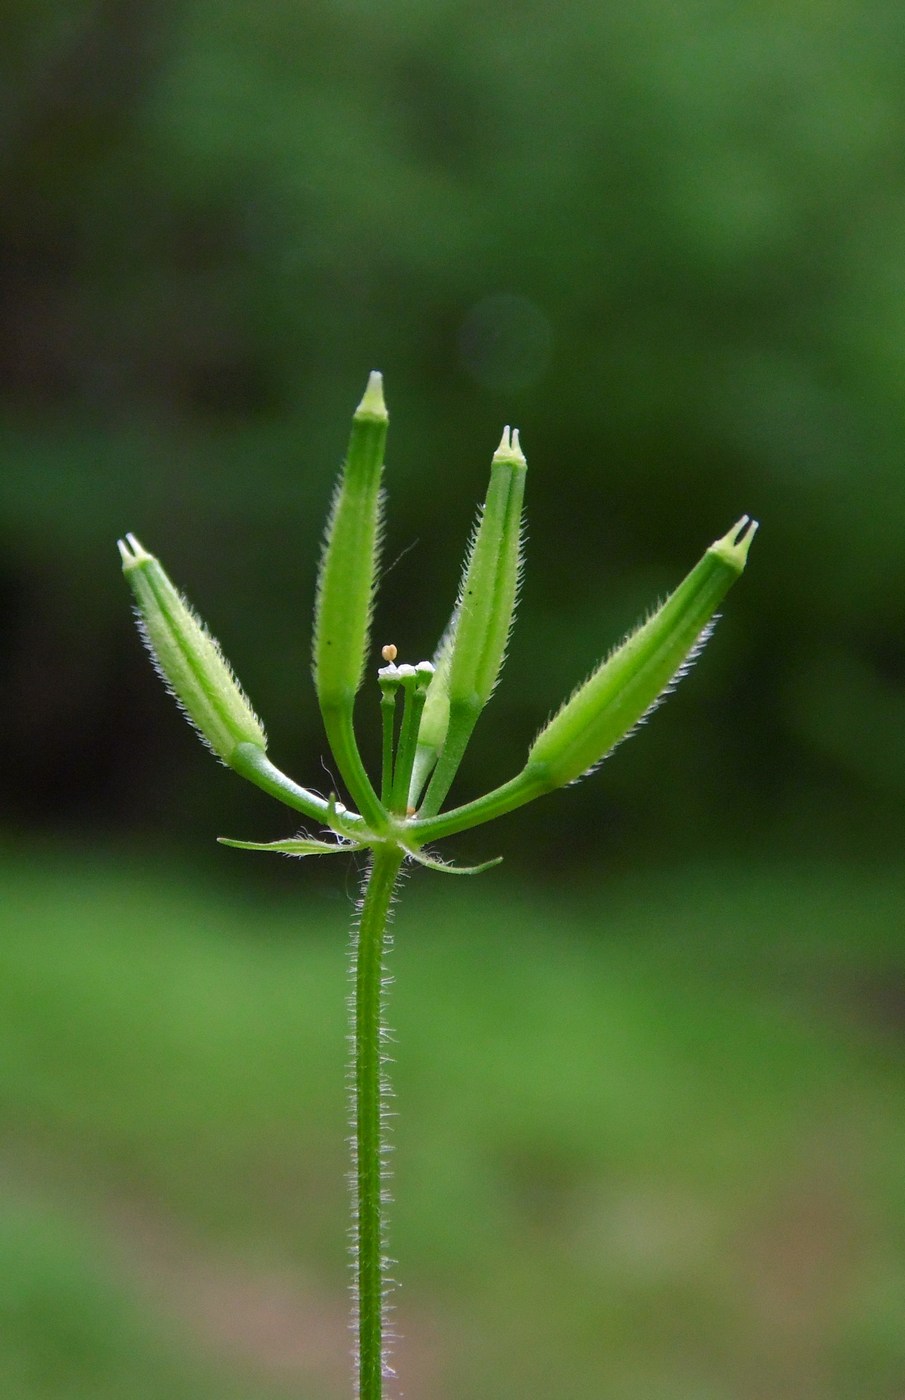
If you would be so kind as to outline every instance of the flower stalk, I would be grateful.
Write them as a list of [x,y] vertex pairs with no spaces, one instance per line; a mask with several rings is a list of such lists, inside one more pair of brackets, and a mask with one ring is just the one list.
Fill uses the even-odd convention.
[[362,1400],[381,1400],[384,1380],[393,1376],[385,1342],[387,1292],[385,1207],[388,1202],[385,1121],[388,1084],[386,1079],[384,965],[388,926],[393,894],[404,854],[396,845],[377,846],[366,879],[358,928],[353,940],[354,1010],[353,1076],[352,1081],[353,1157],[354,1284],[358,1393]]
[[[220,838],[225,845],[301,858],[366,850],[371,853],[353,945],[351,1106],[352,1116],[356,1393],[360,1400],[383,1400],[385,1383],[392,1377],[386,1325],[386,1042],[384,962],[391,905],[401,869],[407,860],[449,873],[474,874],[496,863],[492,860],[469,870],[451,866],[428,849],[431,843],[496,818],[593,770],[659,704],[699,653],[725,595],[744,569],[757,524],[745,516],[713,545],[668,598],[599,664],[535,737],[522,770],[497,789],[453,808],[443,808],[471,736],[500,676],[514,615],[522,563],[522,511],[527,463],[516,432],[506,429],[492,461],[487,495],[466,554],[457,604],[433,662],[396,664],[396,647],[385,646],[378,675],[383,769],[376,789],[361,760],[355,726],[355,701],[369,666],[370,632],[380,545],[383,462],[388,423],[381,376],[374,372],[353,418],[348,450],[330,510],[319,573],[313,639],[313,676],[332,756],[357,810],[302,787],[271,763],[263,728],[216,642],[153,557],[130,534],[118,543],[124,570],[135,597],[141,629],[160,675],[204,740],[225,764],[317,827],[282,840],[261,843]],[[397,731],[396,705],[401,691],[403,712]]]

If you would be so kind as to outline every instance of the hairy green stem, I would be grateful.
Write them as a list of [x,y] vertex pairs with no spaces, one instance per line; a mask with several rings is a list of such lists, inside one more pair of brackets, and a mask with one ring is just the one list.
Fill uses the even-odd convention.
[[384,1300],[386,1287],[384,1249],[384,1168],[383,1101],[386,1089],[383,1042],[385,1037],[383,965],[391,903],[404,854],[396,845],[376,845],[366,882],[353,953],[354,959],[353,1170],[358,1389],[359,1400],[381,1400],[383,1377],[389,1371],[384,1347]]

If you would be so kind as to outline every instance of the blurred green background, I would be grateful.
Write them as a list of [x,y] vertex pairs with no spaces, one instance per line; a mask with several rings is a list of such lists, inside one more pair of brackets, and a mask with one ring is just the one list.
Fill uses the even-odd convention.
[[[269,729],[274,760],[314,788],[331,784],[309,674],[310,609],[323,518],[353,409],[371,367],[385,371],[391,418],[386,565],[375,634],[413,661],[431,652],[452,603],[464,544],[503,423],[518,423],[530,462],[528,572],[506,675],[475,737],[456,792],[464,798],[513,774],[539,724],[604,651],[744,510],[763,528],[706,656],[662,713],[590,781],[449,844],[453,858],[507,860],[474,884],[415,873],[399,911],[391,1020],[398,1031],[395,1252],[402,1389],[414,1400],[900,1400],[905,1390],[905,871],[905,11],[887,0],[842,4],[457,5],[399,0],[252,6],[233,0],[7,0],[0,60],[0,787],[0,1377],[11,1400],[347,1397],[344,1144],[345,933],[359,873],[226,853],[211,838],[288,836],[296,820],[208,759],[153,677],[134,634],[113,541],[128,529],[159,555],[218,635]],[[361,700],[366,749],[376,749],[377,707]]]

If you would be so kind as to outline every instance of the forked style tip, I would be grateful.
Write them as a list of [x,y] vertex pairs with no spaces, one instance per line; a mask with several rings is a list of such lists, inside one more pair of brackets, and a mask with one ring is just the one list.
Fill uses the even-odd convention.
[[749,550],[760,523],[745,515],[740,518],[722,538],[714,542],[709,551],[717,555],[740,573],[744,570]]
[[506,461],[522,466],[526,465],[526,460],[520,446],[518,429],[512,429],[507,425],[503,431],[500,443],[493,457],[494,462]]
[[118,540],[117,545],[121,558],[124,572],[136,567],[153,558],[144,548],[133,533],[127,533],[124,538]]

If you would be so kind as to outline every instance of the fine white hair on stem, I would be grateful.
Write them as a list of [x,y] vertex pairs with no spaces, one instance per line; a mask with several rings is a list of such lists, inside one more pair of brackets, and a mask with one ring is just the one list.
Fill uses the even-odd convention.
[[[391,1105],[394,1094],[386,1067],[395,1062],[385,1047],[395,1042],[395,1036],[386,1023],[387,996],[395,980],[387,970],[386,959],[393,947],[391,927],[402,872],[399,873],[388,909],[381,947],[378,1042],[379,1048],[379,1196],[382,1209],[380,1226],[382,1340],[381,1369],[384,1381],[395,1381],[396,1374],[391,1362],[393,1344],[399,1339],[394,1323],[394,1307],[391,1300],[396,1284],[391,1272],[396,1262],[387,1251],[386,1207],[392,1203],[390,1157],[394,1149],[388,1138],[390,1123],[397,1113]],[[349,950],[349,974],[351,989],[347,997],[349,1058],[346,1078],[348,1095],[350,1165],[348,1177],[352,1209],[352,1220],[349,1232],[352,1308],[350,1326],[354,1340],[353,1351],[356,1379],[359,1373],[361,1312],[358,1280],[360,1219],[359,1214],[358,1096],[356,1042],[357,979],[360,939],[360,925],[372,864],[363,875],[362,890],[355,902]]]

